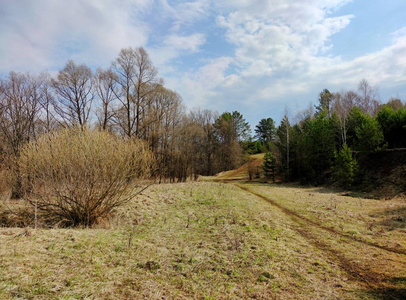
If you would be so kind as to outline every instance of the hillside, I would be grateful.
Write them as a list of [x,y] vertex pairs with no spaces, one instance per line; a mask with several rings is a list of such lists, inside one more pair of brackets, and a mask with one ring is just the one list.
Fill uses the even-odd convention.
[[257,174],[262,174],[262,166],[264,155],[264,153],[258,153],[260,154],[250,155],[248,161],[243,164],[243,165],[236,169],[223,172],[220,173],[215,176],[215,180],[222,181],[244,180],[248,180],[249,178],[249,170],[250,164],[253,169],[254,169],[254,177],[256,173]]
[[371,197],[382,198],[390,198],[397,195],[406,194],[406,149],[398,149],[401,151],[388,151],[373,153],[363,158],[362,165],[364,166],[360,171],[365,179],[359,183],[357,188],[365,190]]

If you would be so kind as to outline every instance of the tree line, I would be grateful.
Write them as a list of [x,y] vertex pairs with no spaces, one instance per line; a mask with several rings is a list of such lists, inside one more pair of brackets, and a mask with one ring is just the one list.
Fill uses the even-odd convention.
[[[155,156],[156,166],[153,175],[161,181],[183,181],[189,177],[194,178],[200,175],[210,175],[236,167],[241,161],[243,152],[242,141],[248,139],[250,129],[248,124],[239,112],[226,112],[220,115],[210,110],[196,109],[187,112],[179,94],[165,87],[163,79],[158,76],[158,72],[151,61],[147,52],[142,48],[123,48],[109,68],[93,71],[85,64],[78,64],[71,60],[54,77],[45,72],[35,75],[26,73],[10,72],[8,76],[0,79],[0,164],[3,169],[16,169],[22,147],[31,141],[35,141],[44,134],[58,131],[65,128],[76,128],[105,131],[126,140],[137,139],[144,141]],[[21,181],[17,173],[13,185],[13,197],[21,197]]]
[[[318,105],[300,113],[293,122],[286,114],[277,127],[272,118],[263,118],[255,128],[255,136],[251,137],[250,126],[239,111],[219,113],[199,108],[187,111],[179,94],[165,87],[164,80],[160,77],[144,48],[126,48],[121,50],[109,68],[93,70],[85,64],[78,64],[71,60],[53,77],[45,72],[38,75],[13,72],[0,80],[0,162],[3,169],[15,169],[22,147],[29,142],[37,140],[41,135],[67,128],[81,128],[108,132],[125,140],[138,139],[144,141],[154,155],[156,162],[153,174],[160,182],[182,181],[202,175],[210,175],[237,167],[243,162],[245,153],[269,152],[273,170],[279,173],[283,180],[316,183],[325,182],[326,178],[331,178],[345,185],[351,185],[359,176],[364,155],[385,149],[406,148],[406,108],[400,99],[391,99],[384,105],[377,100],[377,90],[364,79],[359,83],[358,90],[332,93],[326,89],[319,94]],[[13,185],[13,197],[21,197],[21,182],[17,172]]]
[[286,114],[277,128],[272,119],[262,119],[256,127],[256,131],[258,140],[250,143],[251,151],[268,151],[277,158],[277,165],[284,181],[299,181],[303,183],[320,184],[328,182],[336,182],[343,186],[350,186],[356,183],[360,184],[370,179],[368,173],[374,165],[377,166],[376,153],[387,153],[391,150],[406,150],[406,110],[406,106],[400,99],[392,98],[385,104],[381,104],[377,97],[377,88],[370,85],[364,78],[359,84],[357,91],[350,91],[333,93],[325,88],[319,95],[318,104],[298,114],[296,122],[292,122]]

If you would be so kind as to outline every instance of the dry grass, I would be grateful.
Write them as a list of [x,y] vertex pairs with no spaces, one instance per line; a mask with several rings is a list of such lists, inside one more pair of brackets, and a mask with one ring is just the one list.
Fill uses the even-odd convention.
[[[102,229],[54,229],[42,230],[7,228],[0,229],[0,299],[192,299],[384,299],[363,282],[355,279],[341,263],[340,256],[334,256],[328,247],[322,247],[316,240],[321,238],[335,247],[341,243],[332,237],[316,231],[301,232],[307,225],[300,228],[292,218],[262,199],[231,184],[203,182],[166,185],[154,185],[124,207],[120,208]],[[286,194],[301,195],[298,188],[287,187],[277,197],[284,203]],[[262,193],[276,194],[275,185],[250,185],[249,188],[260,188]],[[303,193],[314,193],[318,199],[330,199],[331,195],[305,189]],[[342,257],[351,255],[348,251],[358,250],[349,244]],[[332,214],[330,218],[337,219],[338,215]],[[402,259],[394,254],[393,260]],[[303,201],[314,198],[308,195]],[[406,278],[398,274],[398,278]]]
[[249,161],[244,164],[240,167],[234,170],[233,170],[222,172],[217,175],[216,176],[215,180],[223,181],[244,180],[248,180],[249,178],[249,167],[253,168],[254,170],[254,178],[258,173],[262,178],[263,176],[262,163],[263,163],[264,153],[258,153],[260,154],[250,155],[249,157]]
[[404,196],[388,200],[373,200],[350,197],[339,195],[327,189],[317,188],[306,189],[293,186],[286,186],[255,184],[240,184],[239,186],[248,192],[253,193],[269,203],[273,208],[278,210],[292,221],[294,230],[321,251],[347,273],[348,278],[357,282],[366,288],[365,293],[378,299],[406,299],[406,242],[405,219],[406,205]]
[[406,199],[404,195],[400,195],[394,198],[384,200],[368,199],[343,195],[327,188],[305,188],[300,186],[290,185],[273,185],[257,184],[250,187],[264,196],[269,196],[277,203],[300,214],[309,219],[343,233],[382,245],[395,248],[406,249]]

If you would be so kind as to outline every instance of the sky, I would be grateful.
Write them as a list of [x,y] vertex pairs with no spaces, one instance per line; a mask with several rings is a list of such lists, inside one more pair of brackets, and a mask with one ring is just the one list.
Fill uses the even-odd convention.
[[279,123],[286,111],[292,119],[299,111],[317,103],[318,95],[325,87],[332,92],[356,90],[360,80],[365,79],[372,85],[379,88],[380,101],[385,102],[391,97],[397,97],[406,102],[406,0],[373,1],[367,0],[199,0],[192,1],[163,0],[0,0],[0,76],[4,77],[11,71],[38,73],[44,70],[54,74],[61,70],[69,59],[86,64],[94,69],[98,67],[108,68],[123,47],[144,47],[167,87],[179,93],[188,109],[198,108],[214,110],[220,112],[239,110],[253,129],[260,119],[270,117]]

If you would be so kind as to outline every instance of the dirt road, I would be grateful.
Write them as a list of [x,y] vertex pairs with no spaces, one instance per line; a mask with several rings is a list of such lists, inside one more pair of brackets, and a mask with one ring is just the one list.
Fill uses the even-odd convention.
[[269,190],[273,197],[256,191],[257,186],[252,184],[244,184],[234,183],[234,185],[240,188],[249,194],[254,195],[264,200],[286,217],[286,222],[287,226],[302,236],[310,244],[324,253],[332,265],[338,265],[347,275],[349,280],[356,282],[361,286],[369,290],[380,299],[406,299],[406,249],[402,248],[396,248],[382,245],[377,242],[364,239],[362,236],[354,236],[342,232],[311,219],[284,205],[274,200],[280,196],[278,189]]

